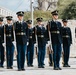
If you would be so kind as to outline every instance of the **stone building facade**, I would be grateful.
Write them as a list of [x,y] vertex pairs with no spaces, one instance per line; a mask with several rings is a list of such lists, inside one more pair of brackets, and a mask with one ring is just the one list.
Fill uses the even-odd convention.
[[40,10],[46,11],[49,10],[53,11],[54,10],[57,8],[57,4],[58,0],[38,0],[38,5],[40,6],[38,6]]

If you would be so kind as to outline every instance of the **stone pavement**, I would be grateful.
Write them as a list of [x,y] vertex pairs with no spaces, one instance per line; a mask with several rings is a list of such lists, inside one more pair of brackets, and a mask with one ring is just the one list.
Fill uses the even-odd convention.
[[37,59],[34,59],[34,67],[33,68],[31,67],[27,67],[25,64],[26,70],[27,71],[17,71],[17,66],[16,68],[17,64],[16,63],[18,62],[14,61],[14,69],[12,70],[8,70],[7,71],[6,66],[6,61],[4,65],[5,67],[5,68],[0,68],[0,75],[76,75],[76,58],[70,58],[69,64],[72,66],[69,68],[63,68],[62,65],[62,58],[61,61],[61,66],[62,70],[53,70],[53,69],[51,66],[50,68],[48,64],[48,60],[46,57],[45,62],[45,67],[46,68],[42,69],[37,68]]

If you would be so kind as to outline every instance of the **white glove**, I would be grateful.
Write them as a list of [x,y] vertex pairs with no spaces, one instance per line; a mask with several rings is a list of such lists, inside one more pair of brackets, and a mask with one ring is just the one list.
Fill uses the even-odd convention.
[[34,44],[35,47],[39,46],[36,44],[38,43]]
[[50,41],[49,40],[47,46],[51,45],[50,44]]
[[5,43],[1,44],[5,47]]
[[29,45],[29,42],[27,42],[27,45]]
[[15,41],[11,42],[13,43],[15,50],[14,48],[15,52],[17,49],[16,42]]
[[15,46],[16,42],[15,41],[12,42]]

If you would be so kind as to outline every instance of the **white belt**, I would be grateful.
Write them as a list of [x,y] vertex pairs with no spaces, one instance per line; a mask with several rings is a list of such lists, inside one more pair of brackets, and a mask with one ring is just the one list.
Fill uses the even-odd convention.
[[9,35],[5,35],[9,37],[12,35],[10,34]]
[[54,33],[59,34],[61,32],[57,31],[51,31],[51,33]]
[[18,33],[15,35],[25,35],[25,33],[21,32],[22,33]]
[[43,35],[39,35],[37,36],[43,38],[45,36]]
[[69,37],[67,34],[66,36],[62,36],[62,37],[66,38],[70,38]]
[[28,38],[32,38],[32,36],[31,36]]

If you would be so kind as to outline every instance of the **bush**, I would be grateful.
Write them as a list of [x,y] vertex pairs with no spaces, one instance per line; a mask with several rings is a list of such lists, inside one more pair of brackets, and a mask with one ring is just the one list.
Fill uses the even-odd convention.
[[76,19],[76,2],[73,2],[66,7],[68,8],[65,8],[63,13],[61,14],[63,14],[62,17],[62,18],[75,19]]
[[[36,24],[36,18],[41,17],[42,17],[44,21],[49,21],[47,20],[51,19],[51,11],[45,11],[37,10],[35,11],[34,12],[34,21]],[[31,12],[25,12],[24,19],[25,20],[31,19]]]

